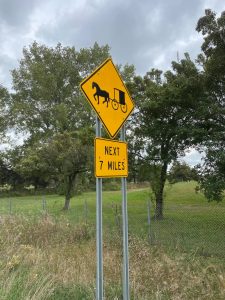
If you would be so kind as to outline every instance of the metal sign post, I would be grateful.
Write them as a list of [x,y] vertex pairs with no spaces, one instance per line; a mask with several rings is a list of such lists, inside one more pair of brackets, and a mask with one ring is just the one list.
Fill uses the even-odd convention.
[[[128,246],[128,223],[127,202],[127,184],[126,179],[124,176],[121,180],[122,184],[122,210],[123,230],[123,300],[128,300],[130,299],[129,292],[129,267]],[[123,126],[121,130],[121,140],[125,142],[125,126]]]
[[[96,178],[96,246],[97,262],[96,283],[96,299],[98,300],[102,300],[103,298],[103,256],[102,235],[102,178]],[[96,137],[101,137],[101,123],[98,117],[96,117]]]
[[[96,300],[103,300],[103,257],[102,234],[102,177],[121,177],[122,185],[122,203],[123,225],[123,300],[129,300],[129,273],[128,250],[128,228],[127,205],[127,195],[126,176],[128,176],[127,144],[123,150],[122,143],[106,140],[101,144],[103,140],[96,139],[95,143],[95,157],[97,152],[98,154],[97,159],[95,158],[96,192],[96,236],[97,258]],[[103,63],[85,79],[81,82],[80,87],[90,104],[97,114],[96,121],[96,138],[101,136],[101,122],[103,123],[111,138],[114,139],[121,128],[121,141],[125,141],[125,127],[123,126],[134,109],[134,103],[118,71],[111,58],[109,58]],[[101,146],[96,147],[97,144]]]

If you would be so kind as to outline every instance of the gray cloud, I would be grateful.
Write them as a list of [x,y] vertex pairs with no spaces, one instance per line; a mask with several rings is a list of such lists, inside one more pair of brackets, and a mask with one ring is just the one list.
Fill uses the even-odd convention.
[[181,59],[184,52],[189,52],[193,60],[199,52],[202,38],[195,30],[196,22],[204,13],[204,9],[209,7],[219,13],[224,9],[224,5],[218,0],[191,0],[187,1],[179,0],[172,0],[168,1],[162,0],[155,1],[151,0],[121,0],[69,0],[65,1],[55,0],[1,0],[0,5],[0,52],[4,59],[0,63],[0,82],[9,80],[9,73],[5,74],[8,65],[10,70],[20,57],[23,46],[28,46],[33,40],[53,46],[59,41],[64,45],[74,45],[77,49],[92,46],[96,40],[101,45],[108,44],[111,48],[111,53],[115,63],[124,63],[134,64],[138,73],[143,74],[151,68],[169,69],[172,60],[176,60],[178,52]]
[[5,24],[6,26],[15,27],[16,27],[18,31],[21,27],[26,26],[29,22],[29,17],[33,10],[36,6],[39,3],[35,0],[21,0],[23,1],[17,0],[1,0],[0,3],[0,17],[1,23]]
[[9,74],[9,70],[10,70],[15,67],[16,63],[16,61],[12,59],[11,59],[6,55],[2,55],[0,54],[1,67],[0,70],[0,84],[4,85],[8,88],[10,88],[10,83],[8,81]]
[[57,23],[49,27],[44,26],[40,27],[37,35],[43,40],[54,42],[59,40],[67,44],[72,44],[79,47],[87,47],[92,45],[96,41],[102,44],[109,44],[112,49],[112,54],[116,61],[123,64],[127,62],[132,63],[136,66],[138,72],[143,73],[152,67],[169,68],[171,60],[176,59],[177,51],[182,54],[191,50],[195,55],[200,52],[200,45],[201,41],[195,29],[198,18],[204,14],[204,0],[198,1],[193,0],[187,1],[176,0],[172,1],[151,1],[147,0],[137,1],[132,0],[128,1],[86,1],[84,5],[71,7],[69,13],[64,12],[60,16]]

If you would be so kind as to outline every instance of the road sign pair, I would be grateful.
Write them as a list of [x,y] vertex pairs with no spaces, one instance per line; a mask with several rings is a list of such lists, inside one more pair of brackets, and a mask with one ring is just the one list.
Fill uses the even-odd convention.
[[[114,138],[131,113],[134,107],[132,100],[124,84],[111,59],[108,59],[86,79],[81,84],[81,88],[92,106],[96,112],[99,118],[96,118],[96,136],[95,143],[95,163],[96,185],[96,244],[97,262],[96,285],[96,299],[101,300],[104,298],[103,291],[103,254],[102,231],[102,177],[122,177],[121,181],[122,185],[122,204],[123,236],[123,300],[129,300],[129,271],[128,248],[128,226],[127,205],[126,178],[128,174],[127,143],[99,138],[101,135],[101,128],[100,119],[111,137]],[[125,141],[125,128],[121,128],[121,139]]]
[[[97,68],[94,72],[81,83],[81,88],[89,102],[104,125],[111,138],[115,137],[133,110],[134,106],[133,102],[125,85],[111,59],[107,59],[104,63]],[[96,177],[128,177],[128,172],[127,143],[103,139],[95,138],[95,173]]]

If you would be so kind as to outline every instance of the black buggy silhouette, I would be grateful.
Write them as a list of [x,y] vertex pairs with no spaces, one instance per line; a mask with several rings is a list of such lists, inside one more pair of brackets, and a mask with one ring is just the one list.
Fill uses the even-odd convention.
[[110,100],[111,100],[111,104],[113,109],[116,110],[120,107],[121,111],[124,113],[128,112],[127,111],[127,105],[125,102],[125,93],[122,91],[116,88],[114,88],[114,95],[113,99],[110,98],[108,92],[104,90],[102,90],[96,82],[92,82],[92,88],[97,90],[95,92],[93,95],[95,99],[98,103],[99,105],[99,99],[100,97],[104,98],[103,104],[106,103],[107,107]]
[[122,91],[116,88],[114,88],[114,96],[112,100],[111,98],[111,103],[114,110],[117,110],[119,107],[120,106],[121,111],[124,113],[128,112],[127,111],[127,104],[125,102],[125,93]]

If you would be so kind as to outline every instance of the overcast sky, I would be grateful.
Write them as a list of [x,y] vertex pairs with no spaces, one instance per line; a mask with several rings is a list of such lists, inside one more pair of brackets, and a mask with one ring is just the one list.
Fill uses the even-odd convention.
[[22,55],[22,48],[29,45],[35,40],[50,46],[55,46],[59,41],[64,46],[73,46],[77,49],[93,46],[95,40],[101,45],[109,44],[111,50],[111,54],[115,64],[123,64],[127,63],[135,65],[137,73],[142,75],[152,68],[158,68],[164,70],[170,68],[171,61],[177,59],[177,54],[181,59],[184,52],[189,52],[193,60],[200,51],[202,36],[195,31],[196,24],[199,18],[204,15],[204,9],[210,8],[219,14],[225,9],[225,0],[119,0],[0,0],[0,84],[9,87],[11,83],[10,70],[18,66],[18,62]]

